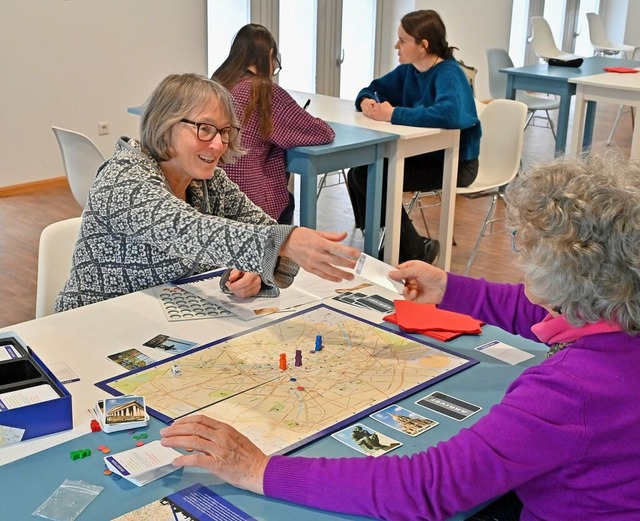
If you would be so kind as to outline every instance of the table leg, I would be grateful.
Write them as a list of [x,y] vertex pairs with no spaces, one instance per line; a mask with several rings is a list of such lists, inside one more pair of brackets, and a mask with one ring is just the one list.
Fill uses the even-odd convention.
[[637,121],[635,121],[633,130],[631,147],[630,152],[630,159],[640,159],[640,123]]
[[441,197],[441,210],[439,234],[441,251],[437,265],[446,271],[450,271],[452,252],[454,219],[456,196],[456,192],[458,169],[458,146],[450,148],[446,148],[444,157],[443,183]]
[[556,133],[556,137],[555,152],[556,156],[564,155],[567,140],[569,113],[570,113],[571,95],[569,94],[562,94],[560,97],[560,103],[558,115],[558,119]]
[[596,110],[597,105],[595,101],[588,101],[587,106],[585,124],[582,145],[583,149],[587,149],[591,146],[595,120]]
[[365,222],[365,234],[364,251],[370,255],[376,258],[378,257],[378,248],[380,225],[382,190],[383,166],[383,157],[384,149],[383,145],[376,145],[376,162],[368,165],[367,186],[367,196]]
[[385,227],[386,228],[384,250],[384,261],[394,266],[398,264],[399,254],[401,213],[403,190],[404,162],[404,157],[399,154],[396,146],[389,155],[387,186],[387,193]]
[[300,210],[300,226],[316,229],[317,205],[317,177],[318,173],[312,168],[310,163],[310,171],[305,174],[300,174],[300,202],[299,206]]
[[581,143],[583,143],[585,124],[585,113],[586,103],[583,94],[582,87],[578,86],[576,93],[574,111],[572,135],[569,152],[571,156],[578,156],[581,152]]

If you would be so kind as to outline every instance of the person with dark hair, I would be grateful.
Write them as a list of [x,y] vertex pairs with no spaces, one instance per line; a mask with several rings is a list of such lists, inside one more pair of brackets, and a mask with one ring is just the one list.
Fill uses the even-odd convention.
[[[396,44],[400,65],[359,92],[355,102],[356,109],[373,119],[400,125],[453,129],[461,129],[457,186],[469,186],[477,176],[481,128],[472,91],[468,79],[453,56],[454,48],[447,43],[445,25],[436,11],[420,10],[404,15],[398,28],[398,40]],[[403,190],[408,192],[437,190],[442,188],[444,161],[443,150],[406,158],[404,164],[404,181]],[[421,237],[403,207],[401,219],[400,262],[415,259],[431,263],[435,261],[439,252],[439,241]],[[348,180],[348,187],[355,215],[356,227],[364,228],[366,204],[367,166],[350,169]],[[386,202],[387,164],[385,159],[385,175],[383,183],[382,218],[384,224]]]
[[201,466],[232,484],[266,496],[326,510],[397,521],[446,519],[494,500],[471,520],[565,521],[570,520],[637,521],[640,508],[640,403],[634,395],[640,384],[640,163],[620,158],[591,156],[583,158],[560,158],[519,175],[507,188],[508,218],[513,229],[512,240],[524,270],[524,284],[501,284],[456,275],[419,261],[409,261],[388,274],[391,279],[404,282],[405,299],[436,305],[442,309],[464,313],[514,334],[549,345],[546,360],[523,371],[511,384],[502,399],[483,417],[448,440],[409,456],[322,458],[266,455],[233,427],[206,416],[184,417],[161,431],[163,445],[198,450],[175,459],[176,466]]
[[339,268],[354,268],[360,251],[339,243],[347,233],[320,232],[305,228],[279,224],[251,202],[217,165],[228,162],[242,153],[237,142],[239,128],[230,94],[220,83],[195,74],[175,74],[167,77],[157,86],[145,106],[140,125],[140,141],[125,137],[118,140],[113,156],[101,165],[90,191],[73,257],[70,277],[56,300],[55,311],[62,311],[151,287],[224,266],[229,268],[221,280],[221,288],[242,298],[257,295],[276,296],[281,288],[290,285],[300,266],[327,280],[353,279],[353,274]]
[[291,224],[295,205],[294,197],[288,190],[288,176],[285,166],[285,153],[287,149],[299,146],[319,145],[331,142],[335,136],[333,129],[324,121],[312,116],[296,103],[294,99],[271,78],[281,70],[281,59],[273,35],[262,25],[250,23],[241,28],[236,35],[227,58],[212,76],[228,89],[233,97],[236,114],[242,126],[241,145],[248,153],[231,164],[225,165],[224,169],[230,179],[235,182],[250,199],[281,224]]

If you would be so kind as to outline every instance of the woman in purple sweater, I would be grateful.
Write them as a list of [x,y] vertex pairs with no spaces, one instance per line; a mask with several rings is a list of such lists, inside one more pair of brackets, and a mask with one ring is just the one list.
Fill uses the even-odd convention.
[[[640,403],[635,396],[640,386],[640,224],[640,164],[617,158],[590,156],[584,159],[561,158],[517,178],[507,190],[515,251],[519,251],[524,271],[523,285],[500,284],[448,274],[423,262],[408,261],[390,276],[405,281],[406,299],[438,304],[440,308],[462,312],[527,338],[543,341],[551,347],[546,361],[525,371],[511,384],[501,402],[479,421],[448,440],[410,457],[320,459],[265,455],[232,427],[202,416],[183,419],[162,431],[164,445],[195,448],[202,453],[177,457],[175,464],[203,466],[234,485],[268,496],[323,509],[393,520],[441,520],[498,497],[491,514],[483,513],[471,519],[574,520],[637,520],[640,510]],[[323,484],[319,495],[317,483]]]
[[335,137],[334,131],[326,122],[309,114],[282,88],[271,80],[281,69],[280,57],[274,37],[265,26],[257,24],[247,24],[239,30],[233,41],[229,56],[212,75],[232,93],[236,115],[242,126],[241,145],[247,153],[232,164],[225,165],[224,169],[230,179],[235,182],[251,201],[262,209],[280,224],[292,224],[295,203],[293,196],[288,190],[288,177],[285,166],[286,149],[295,147],[330,143]]

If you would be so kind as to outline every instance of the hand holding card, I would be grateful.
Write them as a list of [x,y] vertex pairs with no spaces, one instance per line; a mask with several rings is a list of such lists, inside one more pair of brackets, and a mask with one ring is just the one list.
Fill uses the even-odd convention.
[[395,270],[394,267],[364,253],[362,253],[359,258],[356,265],[355,272],[366,279],[378,285],[395,292],[402,294],[404,289],[404,284],[400,282],[395,281],[388,277],[389,272]]

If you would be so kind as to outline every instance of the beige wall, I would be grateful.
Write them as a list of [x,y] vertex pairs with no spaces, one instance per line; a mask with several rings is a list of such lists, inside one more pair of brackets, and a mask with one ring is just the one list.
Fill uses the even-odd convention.
[[[138,118],[127,113],[126,107],[142,103],[160,79],[172,72],[206,72],[206,0],[2,0],[0,4],[0,65],[2,69],[0,87],[0,187],[30,182],[64,175],[61,157],[51,126],[61,126],[87,134],[106,155],[110,154],[119,135],[137,135]],[[111,134],[98,137],[97,123],[101,121],[110,121]]]

